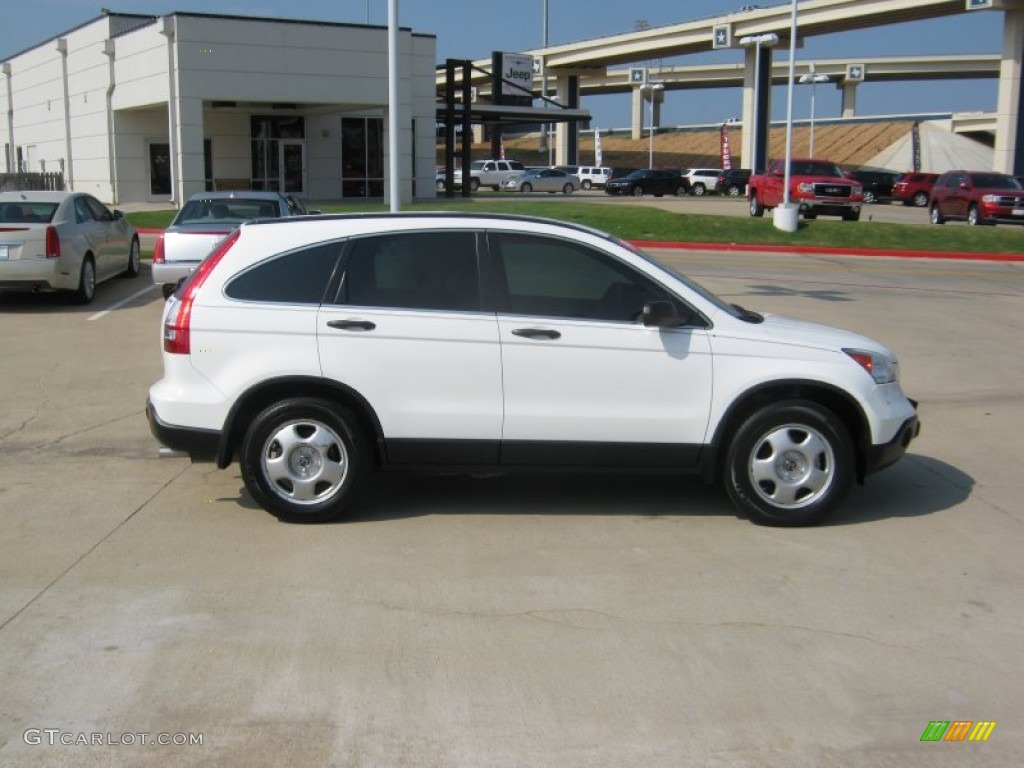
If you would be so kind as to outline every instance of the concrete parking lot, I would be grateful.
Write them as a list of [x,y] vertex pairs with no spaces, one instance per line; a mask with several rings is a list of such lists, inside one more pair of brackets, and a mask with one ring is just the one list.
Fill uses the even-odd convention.
[[[148,276],[103,284],[90,308],[73,307],[57,296],[0,295],[0,521],[0,765],[441,766],[1017,766],[1024,751],[1024,628],[1018,445],[1024,421],[1022,334],[1024,264],[661,251],[656,253],[733,302],[847,327],[886,341],[900,356],[906,392],[921,401],[923,432],[906,459],[853,491],[844,509],[824,527],[792,530],[761,528],[737,517],[721,489],[668,477],[381,476],[348,522],[319,526],[283,525],[252,504],[235,466],[226,470],[159,457],[142,411],[148,386],[160,376],[160,299]],[[985,743],[922,743],[931,721],[996,721]]]

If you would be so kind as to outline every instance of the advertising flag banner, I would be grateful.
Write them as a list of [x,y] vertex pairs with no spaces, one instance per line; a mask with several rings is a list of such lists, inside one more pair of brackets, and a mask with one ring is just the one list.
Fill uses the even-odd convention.
[[602,154],[601,137],[599,128],[595,128],[595,140],[594,144],[595,162],[595,166],[601,166],[603,158]]
[[911,138],[912,140],[912,172],[921,172],[921,154],[920,131],[920,123],[915,121],[912,126]]
[[721,142],[721,166],[723,170],[731,170],[732,168],[730,143],[728,125],[723,123],[720,130]]

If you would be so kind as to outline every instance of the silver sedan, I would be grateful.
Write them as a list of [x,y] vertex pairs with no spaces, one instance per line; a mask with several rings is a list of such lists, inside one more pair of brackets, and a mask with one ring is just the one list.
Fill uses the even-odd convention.
[[507,180],[500,186],[503,191],[516,191],[524,193],[535,192],[542,192],[570,194],[580,188],[578,177],[563,170],[550,168],[552,169],[534,169],[528,170]]
[[96,284],[119,275],[134,277],[140,273],[139,239],[133,227],[119,211],[109,209],[92,196],[84,193],[46,191],[16,191],[0,193],[0,289],[43,291],[62,290],[72,292],[77,303],[88,304],[94,299]]

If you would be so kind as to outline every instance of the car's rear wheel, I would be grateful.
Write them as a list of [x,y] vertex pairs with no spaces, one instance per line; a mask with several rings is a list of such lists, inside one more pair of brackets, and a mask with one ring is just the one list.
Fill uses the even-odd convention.
[[522,183],[520,189],[522,193],[528,193],[532,192],[532,185],[529,183]]
[[855,460],[853,444],[845,425],[829,410],[813,402],[794,400],[766,406],[750,415],[737,430],[728,449],[725,467],[725,487],[732,501],[756,524],[785,526],[808,525],[818,522],[837,507],[846,495],[854,478]]
[[87,254],[83,259],[80,270],[80,277],[78,286],[73,295],[75,303],[83,305],[90,304],[95,297],[96,281],[95,266],[91,254]]
[[471,178],[470,181],[470,191],[475,192],[479,189],[480,185],[479,179]]
[[693,195],[698,196],[704,196],[706,192],[706,186],[702,183],[697,183],[692,185],[692,191]]
[[912,200],[913,205],[917,207],[923,207],[927,206],[928,202],[928,195],[924,192],[918,192],[913,195]]
[[816,212],[811,211],[807,211],[803,213],[803,218],[806,220],[815,220],[818,215]]
[[581,182],[581,186],[583,190],[590,190],[592,187],[592,183],[589,179],[585,179]]
[[930,209],[929,216],[930,222],[935,225],[940,225],[945,223],[945,218],[940,211],[937,204],[933,204]]
[[869,190],[864,190],[863,195],[863,202],[866,204],[872,204],[877,202],[877,196],[873,191]]
[[750,197],[749,204],[750,217],[763,217],[765,209],[755,194]]
[[742,191],[740,187],[735,184],[733,184],[728,187],[727,192],[728,196],[736,197],[740,195]]
[[133,278],[138,276],[140,272],[140,247],[138,238],[133,238],[130,247],[127,268],[120,276],[127,278]]
[[253,421],[244,438],[241,453],[242,476],[248,491],[262,507],[282,520],[297,522],[321,522],[337,518],[346,512],[368,466],[367,445],[354,416],[348,410],[322,399],[293,398],[276,403],[264,409]]
[[858,209],[852,209],[844,211],[841,218],[845,221],[859,221],[861,215],[861,211],[858,207]]
[[563,193],[567,195],[574,193],[574,186],[570,183],[566,183],[563,188]]
[[679,185],[675,190],[675,196],[680,197],[685,196],[687,191],[685,185]]

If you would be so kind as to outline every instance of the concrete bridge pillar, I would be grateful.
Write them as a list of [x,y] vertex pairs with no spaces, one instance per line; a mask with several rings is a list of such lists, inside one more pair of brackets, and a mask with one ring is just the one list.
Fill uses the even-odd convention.
[[743,167],[748,167],[757,172],[762,172],[767,162],[769,129],[771,117],[771,98],[772,48],[768,46],[746,48],[742,105],[742,116],[743,130],[740,151],[740,161]]
[[841,114],[842,118],[852,118],[856,116],[856,94],[859,81],[837,82],[837,87],[842,91]]
[[1024,121],[1021,116],[1024,111],[1024,78],[1022,74],[1024,54],[1024,9],[1005,10],[1002,54],[998,92],[996,124],[996,136],[992,170],[1015,175],[1024,175],[1024,140]]

